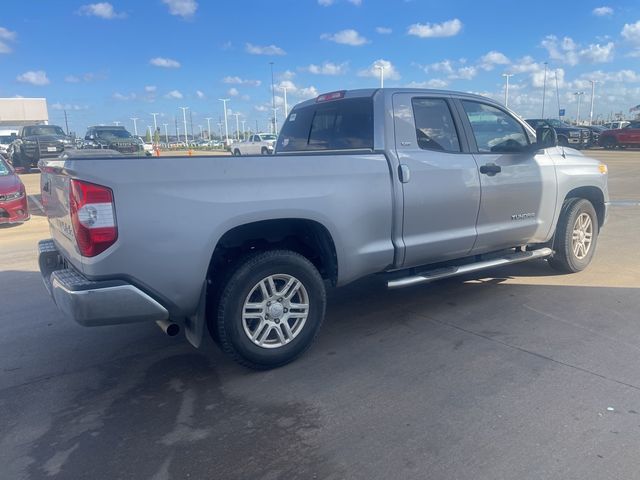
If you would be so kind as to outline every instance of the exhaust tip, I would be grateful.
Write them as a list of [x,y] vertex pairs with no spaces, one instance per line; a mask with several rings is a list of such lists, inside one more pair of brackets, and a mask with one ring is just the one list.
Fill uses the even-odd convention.
[[172,337],[178,335],[180,331],[180,326],[176,323],[171,322],[167,320],[159,320],[155,322],[159,327],[167,336]]

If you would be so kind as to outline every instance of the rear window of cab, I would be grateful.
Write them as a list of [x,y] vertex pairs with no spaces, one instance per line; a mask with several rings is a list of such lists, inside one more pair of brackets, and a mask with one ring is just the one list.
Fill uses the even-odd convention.
[[277,151],[282,152],[367,149],[373,149],[373,103],[371,97],[361,98],[342,99],[324,103],[318,103],[296,109],[290,114],[282,128],[278,140]]

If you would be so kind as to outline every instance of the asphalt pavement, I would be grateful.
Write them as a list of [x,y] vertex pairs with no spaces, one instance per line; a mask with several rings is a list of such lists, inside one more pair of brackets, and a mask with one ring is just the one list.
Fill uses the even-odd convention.
[[640,237],[640,152],[591,152],[609,165],[612,205],[609,222],[600,237],[596,257],[588,270],[574,275],[557,275],[543,260],[390,292],[378,278],[368,279],[330,293],[328,316],[316,344],[299,361],[275,371],[252,372],[234,364],[211,345],[204,351],[194,349],[182,338],[166,338],[153,323],[86,329],[62,317],[45,291],[37,269],[36,244],[49,233],[39,203],[39,174],[22,175],[30,195],[32,218],[27,224],[0,230],[0,480],[39,479],[432,479],[441,480],[560,479],[640,479]]

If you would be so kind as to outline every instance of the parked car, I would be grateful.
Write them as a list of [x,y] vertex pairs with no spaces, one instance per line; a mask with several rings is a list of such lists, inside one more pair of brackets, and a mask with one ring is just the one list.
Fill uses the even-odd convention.
[[70,157],[55,169],[45,168],[41,180],[52,239],[40,243],[40,264],[43,277],[59,309],[82,325],[93,326],[155,321],[169,335],[184,327],[187,339],[198,348],[208,331],[225,352],[245,366],[260,369],[280,367],[303,353],[316,337],[325,313],[327,287],[344,285],[375,273],[392,289],[545,257],[553,268],[566,273],[584,270],[593,258],[599,234],[608,214],[607,166],[572,149],[558,149],[556,131],[545,123],[535,130],[496,101],[472,94],[414,89],[368,89],[327,93],[295,106],[281,129],[274,155],[267,161],[255,155],[236,159],[213,155],[192,158],[176,183],[175,158],[149,158],[143,171],[137,161],[123,158],[114,169],[109,159]]
[[620,121],[616,121],[608,122],[602,125],[608,130],[615,130],[619,129],[624,128],[631,123],[630,121],[622,120]]
[[590,137],[590,133],[588,129],[580,127],[576,127],[556,119],[527,119],[526,122],[528,123],[535,129],[545,125],[552,127],[556,131],[559,145],[567,147],[570,146],[578,149],[585,148],[589,145]]
[[122,126],[93,126],[88,128],[83,146],[84,149],[104,149],[113,150],[126,155],[136,155],[140,156],[146,154],[143,143],[137,138],[132,135]]
[[601,133],[599,140],[599,144],[605,148],[610,149],[632,147],[640,147],[640,120],[631,122],[623,128],[614,130],[607,130]]
[[232,152],[234,156],[247,155],[268,155],[273,153],[275,146],[277,136],[273,134],[266,134],[263,133],[259,134],[251,135],[247,140],[235,143],[232,147]]
[[75,147],[73,139],[65,134],[61,127],[54,125],[30,125],[21,127],[8,149],[8,153],[10,160],[14,167],[28,170],[37,166],[39,159],[57,157],[66,149]]
[[0,157],[0,224],[7,224],[22,223],[30,219],[26,191],[24,185],[12,166],[4,159]]
[[595,146],[599,146],[599,138],[602,132],[606,130],[603,126],[597,125],[592,125],[583,127],[590,131],[590,136],[588,146],[590,148]]
[[0,155],[7,159],[9,158],[8,150],[10,145],[16,138],[18,133],[18,129],[5,129],[0,131]]

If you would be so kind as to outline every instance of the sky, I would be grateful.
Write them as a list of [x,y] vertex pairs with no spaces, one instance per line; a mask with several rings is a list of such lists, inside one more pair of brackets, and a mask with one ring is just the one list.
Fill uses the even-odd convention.
[[[47,97],[51,123],[64,124],[63,110],[67,111],[70,129],[83,135],[88,125],[121,123],[133,132],[132,117],[137,117],[138,131],[153,123],[152,113],[156,111],[158,124],[168,124],[170,134],[175,133],[175,119],[182,120],[181,107],[187,107],[197,135],[200,124],[206,130],[208,116],[214,132],[223,114],[221,98],[229,98],[228,109],[249,128],[266,130],[272,109],[270,61],[273,65],[278,118],[282,119],[284,86],[289,106],[327,91],[380,86],[380,70],[376,65],[384,66],[385,87],[423,87],[475,92],[504,101],[504,73],[510,73],[509,106],[525,118],[542,115],[542,89],[544,82],[544,62],[548,63],[545,116],[557,116],[558,98],[568,117],[575,119],[578,97],[573,93],[583,91],[581,117],[589,114],[591,80],[595,80],[594,118],[606,118],[613,112],[625,112],[640,102],[640,1],[516,1],[336,0],[282,0],[233,2],[224,0],[117,0],[96,3],[68,0],[33,0],[28,2],[4,1],[0,21],[0,97]],[[235,130],[235,116],[229,116],[230,130]]]

